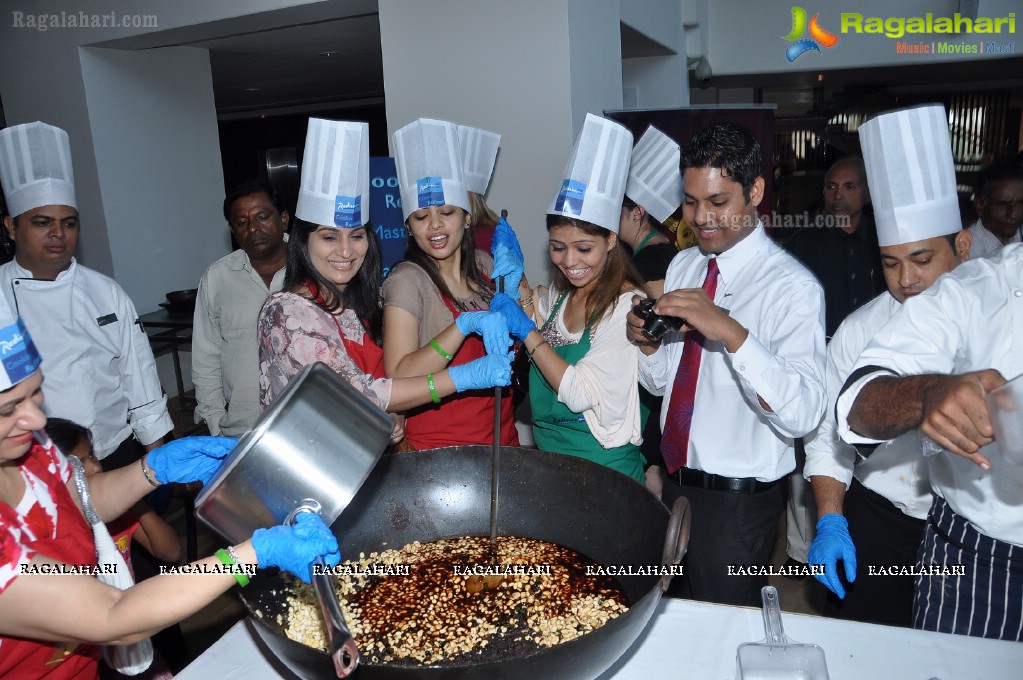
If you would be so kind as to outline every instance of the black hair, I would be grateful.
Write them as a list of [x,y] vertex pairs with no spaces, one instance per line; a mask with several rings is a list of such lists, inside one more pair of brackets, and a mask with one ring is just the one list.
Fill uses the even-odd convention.
[[741,184],[747,205],[750,201],[751,189],[756,179],[761,176],[761,153],[760,144],[748,129],[731,123],[715,123],[695,134],[691,140],[682,147],[680,166],[683,172],[688,168],[703,168],[710,167],[722,169],[724,175]]
[[342,293],[335,285],[320,274],[312,263],[308,251],[309,236],[320,227],[310,222],[295,218],[288,244],[286,270],[283,286],[284,290],[307,296],[306,281],[312,281],[323,301],[322,307],[331,314],[340,309],[352,309],[363,324],[376,344],[382,343],[382,310],[380,304],[380,284],[382,276],[382,260],[380,243],[372,224],[367,223],[364,227],[368,243],[367,252],[361,267]]
[[[646,282],[636,268],[631,257],[619,246],[624,243],[620,238],[615,247],[609,252],[606,264],[595,289],[587,298],[585,307],[586,325],[592,329],[600,322],[607,310],[616,308],[619,297],[626,287],[626,283],[637,289],[642,289]],[[604,227],[585,221],[562,215],[548,214],[545,219],[548,232],[554,227],[567,226],[578,228],[588,235],[599,237],[609,240],[612,232]],[[560,291],[571,291],[574,287],[559,267],[553,269],[553,286]]]
[[88,443],[90,450],[92,449],[93,439],[91,431],[87,427],[66,419],[53,417],[48,419],[45,429],[51,440],[61,452],[70,455],[83,441]]
[[284,213],[287,209],[283,196],[273,184],[263,179],[250,179],[236,186],[226,197],[223,204],[224,219],[230,223],[230,215],[234,202],[245,196],[258,193],[265,193],[278,213]]
[[994,183],[1008,181],[1013,182],[1023,182],[1023,165],[1009,160],[1000,160],[992,164],[983,170],[979,177],[975,195],[982,203],[987,200],[987,191],[990,184]]
[[[463,237],[459,248],[461,255],[461,275],[471,291],[480,295],[485,303],[489,303],[496,291],[493,283],[477,268],[475,241],[472,228],[463,229]],[[454,306],[461,311],[466,310],[452,294],[444,280],[434,259],[421,248],[412,235],[406,218],[405,224],[408,230],[404,259],[417,265],[425,271],[442,296],[451,301]]]

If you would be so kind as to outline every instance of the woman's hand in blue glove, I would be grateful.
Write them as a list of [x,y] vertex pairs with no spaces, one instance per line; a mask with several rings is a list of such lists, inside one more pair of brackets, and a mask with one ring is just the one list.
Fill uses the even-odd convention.
[[259,567],[277,567],[291,573],[309,584],[312,566],[322,555],[327,565],[332,567],[338,564],[341,557],[336,537],[317,514],[309,513],[300,513],[292,526],[279,525],[268,529],[259,529],[253,533],[252,542]]
[[447,371],[457,392],[507,386],[511,384],[511,366],[514,353],[508,352],[501,354],[490,354],[463,365],[449,367]]
[[146,462],[159,483],[188,483],[198,481],[207,484],[219,468],[223,460],[239,441],[235,438],[204,436],[178,438],[147,453]]
[[488,354],[503,354],[507,352],[512,343],[504,317],[496,312],[464,312],[455,317],[455,324],[463,335],[468,335],[476,333],[482,336],[486,350]]
[[522,280],[524,272],[524,257],[518,239],[506,219],[502,217],[495,228],[492,244],[492,254],[494,259],[493,280],[504,276],[504,292],[513,300],[519,300],[519,286]]
[[524,341],[526,337],[531,331],[536,330],[536,324],[527,316],[518,303],[505,293],[498,293],[491,299],[490,310],[499,314],[504,318],[510,334],[519,340]]
[[847,520],[841,514],[829,513],[820,518],[816,526],[817,532],[809,550],[808,559],[811,567],[823,564],[824,574],[814,574],[815,578],[840,598],[844,599],[845,591],[838,573],[838,561],[842,559],[846,579],[850,584],[856,580],[856,556],[855,547],[849,533]]

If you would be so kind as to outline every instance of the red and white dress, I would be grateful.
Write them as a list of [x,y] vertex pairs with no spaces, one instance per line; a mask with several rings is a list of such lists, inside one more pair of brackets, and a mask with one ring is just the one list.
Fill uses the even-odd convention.
[[[25,483],[25,494],[15,508],[0,502],[0,594],[18,578],[23,565],[28,565],[37,553],[71,565],[96,565],[96,552],[92,532],[81,511],[74,503],[66,485],[73,473],[66,459],[53,447],[35,443],[20,463],[20,471]],[[74,642],[52,642],[0,636],[0,678],[34,679],[97,678],[98,647]]]

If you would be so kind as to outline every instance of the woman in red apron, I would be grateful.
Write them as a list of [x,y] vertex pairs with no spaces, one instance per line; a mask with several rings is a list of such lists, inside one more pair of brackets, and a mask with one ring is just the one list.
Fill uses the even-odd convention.
[[[162,574],[124,590],[103,583],[95,575],[95,569],[109,566],[98,563],[92,530],[85,520],[67,460],[46,437],[40,359],[25,328],[0,298],[0,611],[0,678],[37,679],[98,679],[98,644],[134,643],[198,611],[242,579],[222,569],[225,564],[277,566],[307,577],[314,559],[323,554],[331,565],[340,561],[336,539],[320,518],[309,515],[301,531],[284,526],[258,532],[251,539],[188,566],[198,573]],[[149,452],[138,465],[95,474],[86,482],[101,521],[117,517],[160,482],[208,481],[237,441],[223,437],[182,438]]]
[[[408,237],[404,261],[393,269],[384,284],[384,351],[386,374],[398,378],[457,368],[485,356],[507,355],[511,343],[502,317],[487,311],[496,288],[488,277],[494,266],[491,257],[474,249],[469,198],[463,177],[457,127],[445,121],[420,119],[394,133],[393,142],[402,206]],[[416,450],[455,445],[493,443],[495,399],[492,390],[440,400],[409,412],[405,435]],[[500,440],[503,445],[518,445],[509,398],[501,414]]]

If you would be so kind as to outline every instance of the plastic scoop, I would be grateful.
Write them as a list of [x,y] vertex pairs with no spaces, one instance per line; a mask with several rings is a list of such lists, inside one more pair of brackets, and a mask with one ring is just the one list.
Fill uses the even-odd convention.
[[784,633],[777,591],[773,586],[764,586],[762,590],[764,624],[766,637],[763,642],[741,644],[737,650],[736,680],[829,680],[824,651],[819,645],[798,643],[788,639]]
[[986,396],[989,413],[999,450],[1005,460],[1016,465],[1023,465],[1023,376],[1019,376],[1005,384],[988,392]]

